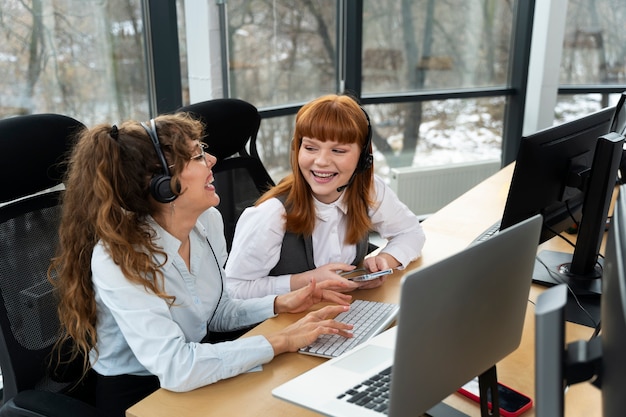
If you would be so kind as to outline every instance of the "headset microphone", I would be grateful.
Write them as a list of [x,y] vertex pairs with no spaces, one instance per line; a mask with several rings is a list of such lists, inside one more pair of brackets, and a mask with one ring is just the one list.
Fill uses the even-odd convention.
[[350,185],[351,182],[350,182],[346,184],[337,188],[337,192],[341,192]]
[[349,181],[345,184],[337,188],[337,192],[341,192],[352,184],[356,175],[356,170],[352,175]]

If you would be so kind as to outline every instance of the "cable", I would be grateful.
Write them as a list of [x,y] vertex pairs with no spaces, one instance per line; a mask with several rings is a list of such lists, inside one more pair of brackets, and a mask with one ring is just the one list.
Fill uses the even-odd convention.
[[[566,281],[562,280],[559,274],[553,271],[537,256],[537,259],[544,267],[550,276],[556,281],[567,285],[568,290],[572,295],[577,305],[591,321],[594,328],[594,332],[591,338],[597,337],[599,335],[601,328],[601,322],[596,322],[588,310],[583,307],[575,293],[567,283]],[[575,248],[575,244],[561,234],[558,234],[548,226],[544,224],[545,227],[556,236],[562,239],[570,245]],[[570,211],[568,204],[567,206],[568,212],[578,227],[579,223],[574,218]],[[602,272],[603,270],[603,264],[598,260],[595,262]],[[604,257],[601,253],[597,253],[598,258],[604,259]]]
[[216,266],[217,266],[220,277],[220,292],[218,300],[210,319],[207,322],[207,336],[209,333],[209,328],[220,304],[224,290],[224,284],[221,265],[220,264],[205,231],[205,238],[208,244],[215,261]]
[[592,335],[589,340],[591,340],[595,338],[596,337],[598,337],[601,331],[601,321],[599,321],[596,326]]
[[[575,244],[560,233],[556,233],[554,230],[544,223],[544,227],[550,231],[555,237],[559,237],[560,238],[566,242],[571,246],[574,248],[576,247]],[[597,260],[596,259],[596,263],[598,267],[599,267],[602,272],[603,269],[603,265]],[[596,253],[596,257],[604,259],[604,255],[600,253]]]
[[580,224],[578,220],[575,217],[572,212],[569,204],[570,202],[570,200],[566,200],[565,205],[568,213],[570,217],[576,226],[577,230],[579,228]]
[[563,280],[559,275],[559,274],[551,270],[549,266],[544,263],[539,257],[535,257],[537,261],[542,264],[548,273],[556,282],[561,283],[566,285],[569,291],[573,297],[575,301],[578,306],[592,322],[594,328],[598,328],[599,324],[594,319],[592,315],[583,307],[574,291],[571,288],[566,281]]
[[562,234],[558,233],[553,229],[549,226],[544,223],[543,226],[544,227],[550,231],[553,235],[560,238],[570,245],[575,248],[575,244],[570,240],[563,236]]

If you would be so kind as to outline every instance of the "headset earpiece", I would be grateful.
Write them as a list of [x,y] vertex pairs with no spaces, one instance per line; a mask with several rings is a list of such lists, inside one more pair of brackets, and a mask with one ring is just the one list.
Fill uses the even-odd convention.
[[149,136],[162,166],[163,173],[154,175],[150,183],[150,192],[155,200],[161,203],[167,203],[176,199],[177,195],[172,191],[171,184],[172,179],[169,170],[166,160],[161,148],[156,129],[156,125],[154,119],[150,119],[150,126],[149,126],[142,122],[141,126],[145,129]]
[[160,174],[153,177],[150,182],[150,191],[152,196],[159,202],[163,203],[167,203],[173,201],[177,198],[177,195],[172,192],[171,187],[171,177],[167,175]]
[[368,127],[368,131],[366,140],[362,149],[357,166],[356,171],[357,173],[366,171],[372,166],[373,162],[373,155],[370,150],[372,141],[372,131],[370,119],[366,111],[361,106],[361,110],[362,110],[367,120]]

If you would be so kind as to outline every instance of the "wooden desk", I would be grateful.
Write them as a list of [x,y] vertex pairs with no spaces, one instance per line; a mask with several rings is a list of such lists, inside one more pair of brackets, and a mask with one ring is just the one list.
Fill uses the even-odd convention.
[[[263,371],[245,374],[185,393],[175,393],[160,389],[126,411],[126,417],[154,417],[179,415],[188,417],[229,416],[314,416],[318,414],[275,398],[270,394],[273,388],[321,363],[324,359],[296,353],[279,355],[271,362],[263,366]],[[409,265],[408,271],[433,263],[463,249],[477,236],[498,220],[501,216],[506,199],[513,167],[508,166],[424,221],[423,225],[426,233],[427,241],[421,258]],[[518,349],[498,364],[498,374],[499,380],[534,398],[534,305],[529,301],[521,344]],[[581,416],[589,417],[600,416],[601,392],[589,384],[583,383],[571,387],[566,396],[566,412],[568,417]],[[353,294],[355,298],[392,302],[399,301],[400,278],[407,271],[397,271],[379,289],[358,291]],[[265,322],[254,329],[250,334],[263,334],[282,328],[302,315],[282,315]],[[477,404],[458,394],[453,394],[444,401],[471,416],[480,416],[480,411]],[[592,333],[590,328],[568,323],[566,329],[568,341],[589,338]],[[542,244],[541,248],[572,252],[558,238]],[[533,284],[528,299],[533,302],[545,288]],[[523,416],[534,417],[534,408]]]

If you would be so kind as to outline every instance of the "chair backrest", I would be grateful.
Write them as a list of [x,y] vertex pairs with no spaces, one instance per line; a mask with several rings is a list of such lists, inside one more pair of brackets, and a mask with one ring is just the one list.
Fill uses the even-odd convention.
[[242,211],[247,207],[251,206],[260,195],[275,184],[264,166],[257,152],[256,140],[261,121],[257,108],[248,102],[238,99],[224,98],[210,100],[189,105],[178,109],[179,112],[188,112],[203,122],[205,126],[205,137],[203,141],[209,145],[208,152],[217,157],[217,162],[213,170],[217,192],[220,197],[220,203],[217,207],[220,211],[224,220],[224,227],[228,251],[230,247],[236,223]]
[[37,114],[0,120],[0,175],[3,179],[0,191],[0,297],[0,366],[4,383],[3,394],[5,402],[21,391],[34,388],[57,391],[63,387],[48,378],[47,366],[51,349],[56,339],[59,325],[56,308],[57,304],[52,287],[47,278],[47,270],[57,247],[60,212],[59,196],[64,168],[62,162],[72,146],[74,134],[84,126],[79,121],[66,116],[51,114]]

